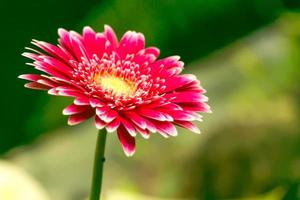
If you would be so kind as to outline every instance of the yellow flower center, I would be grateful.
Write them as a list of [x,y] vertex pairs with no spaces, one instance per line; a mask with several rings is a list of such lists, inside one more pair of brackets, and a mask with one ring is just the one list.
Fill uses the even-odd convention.
[[99,85],[105,90],[111,90],[113,94],[117,95],[118,96],[124,95],[128,96],[133,94],[135,91],[135,86],[133,82],[123,79],[125,78],[118,77],[114,75],[107,75],[103,74],[105,75],[96,75],[94,78],[95,82]]

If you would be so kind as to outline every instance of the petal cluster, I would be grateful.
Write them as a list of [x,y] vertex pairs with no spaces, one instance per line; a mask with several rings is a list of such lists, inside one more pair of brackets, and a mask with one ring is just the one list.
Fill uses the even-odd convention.
[[190,74],[181,74],[184,64],[177,55],[159,59],[159,50],[155,47],[145,47],[144,35],[133,31],[127,31],[119,41],[111,27],[106,25],[103,33],[96,33],[91,27],[84,27],[82,36],[76,32],[58,29],[59,38],[57,46],[43,41],[33,40],[32,44],[38,47],[39,51],[27,47],[29,51],[22,55],[33,60],[29,65],[42,72],[41,74],[24,74],[19,77],[29,81],[25,86],[32,89],[47,90],[49,94],[53,95],[74,97],[74,102],[63,110],[63,114],[69,116],[68,125],[78,124],[91,117],[95,117],[95,124],[98,129],[105,129],[109,132],[117,132],[118,137],[127,156],[133,155],[135,151],[135,138],[138,133],[145,138],[149,138],[151,134],[157,132],[165,137],[178,135],[175,124],[197,133],[201,132],[191,121],[201,120],[200,112],[210,112],[204,90],[195,76]]

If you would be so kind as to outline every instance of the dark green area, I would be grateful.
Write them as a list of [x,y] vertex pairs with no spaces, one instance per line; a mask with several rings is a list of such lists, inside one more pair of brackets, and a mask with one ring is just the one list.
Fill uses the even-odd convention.
[[[1,30],[0,35],[1,51],[0,49],[2,75],[0,81],[2,87],[0,104],[2,105],[0,144],[0,152],[2,153],[17,145],[30,141],[43,132],[62,123],[55,120],[46,121],[43,110],[44,105],[50,100],[47,94],[29,90],[23,88],[24,81],[18,80],[17,76],[24,73],[30,73],[35,71],[24,63],[29,61],[20,55],[26,50],[24,48],[30,46],[30,42],[32,38],[56,43],[57,36],[56,31],[59,27],[74,28],[78,26],[79,22],[87,13],[99,1],[95,0],[84,2],[77,0],[66,0],[62,1],[58,0],[44,1],[37,0],[19,1],[2,0],[0,3],[0,8]],[[62,119],[59,112],[58,112],[52,117]],[[45,111],[48,113],[59,111],[54,109]],[[32,123],[32,117],[35,112],[39,112],[35,116]]]

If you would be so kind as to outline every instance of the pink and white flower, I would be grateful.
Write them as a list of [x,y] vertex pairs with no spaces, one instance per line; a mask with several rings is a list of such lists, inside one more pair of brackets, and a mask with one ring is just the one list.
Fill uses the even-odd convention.
[[68,125],[78,124],[91,117],[95,117],[95,124],[98,129],[106,128],[108,132],[117,131],[118,137],[127,156],[133,155],[135,151],[135,137],[139,134],[145,138],[149,138],[151,134],[157,132],[166,137],[177,135],[176,125],[186,128],[196,133],[200,133],[199,129],[190,121],[201,120],[200,112],[210,112],[210,108],[206,103],[208,99],[204,94],[204,90],[195,76],[190,74],[181,74],[184,65],[179,56],[174,56],[158,59],[159,51],[156,47],[145,47],[144,35],[133,31],[127,31],[119,42],[111,27],[106,25],[103,33],[96,33],[91,27],[84,27],[82,36],[76,32],[58,29],[59,39],[59,44],[55,45],[34,39],[31,43],[40,48],[42,52],[28,48],[32,52],[27,52],[22,55],[33,60],[29,65],[33,66],[43,74],[25,74],[18,77],[31,81],[24,86],[32,89],[47,90],[50,95],[68,96],[74,98],[74,102],[63,110],[63,114],[69,116]]

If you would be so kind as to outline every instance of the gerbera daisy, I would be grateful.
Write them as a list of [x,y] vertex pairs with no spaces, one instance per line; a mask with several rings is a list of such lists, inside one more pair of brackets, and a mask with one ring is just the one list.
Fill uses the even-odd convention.
[[98,129],[106,128],[107,132],[116,132],[126,155],[131,156],[135,151],[135,138],[138,133],[146,139],[153,133],[157,132],[166,137],[177,135],[176,125],[186,128],[196,133],[200,133],[199,129],[190,121],[201,120],[200,112],[210,112],[209,106],[205,103],[208,99],[204,95],[205,91],[195,76],[190,74],[180,74],[184,65],[179,56],[174,56],[158,59],[159,51],[156,47],[145,47],[144,34],[128,30],[119,41],[111,27],[106,25],[103,33],[96,33],[91,27],[84,27],[82,36],[76,32],[63,29],[58,29],[59,39],[59,45],[53,45],[43,41],[33,40],[32,43],[43,51],[26,48],[32,52],[27,52],[22,55],[33,60],[30,64],[44,74],[29,74],[21,75],[20,78],[32,81],[24,85],[28,88],[42,90],[47,90],[49,94],[74,97],[74,102],[63,110],[63,115],[69,115],[68,124],[73,125],[78,124],[91,117],[95,117],[95,124]]

